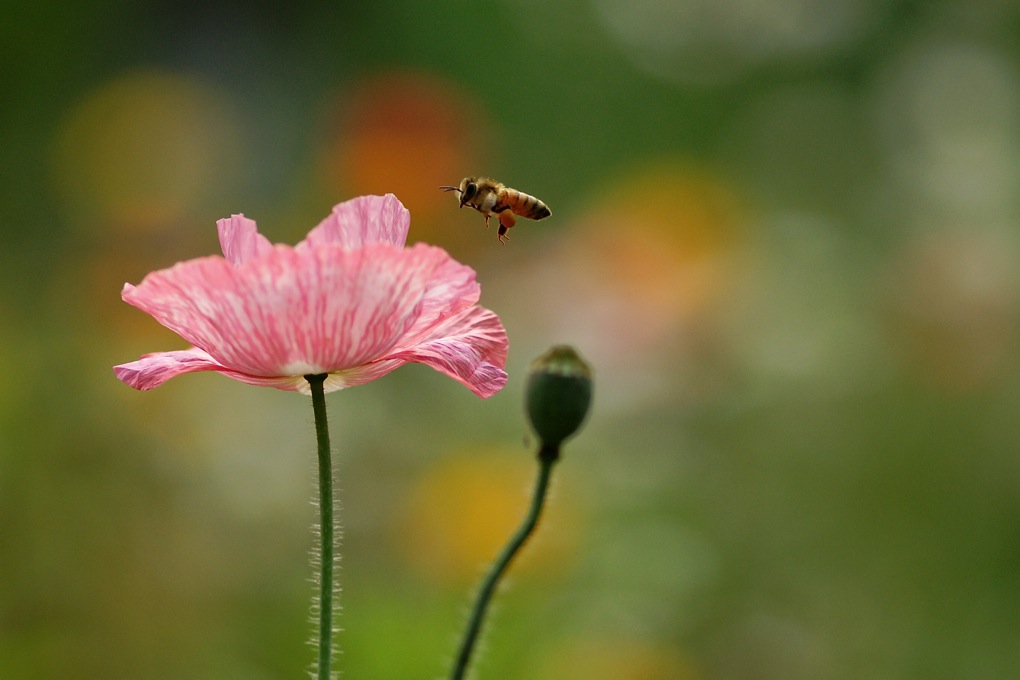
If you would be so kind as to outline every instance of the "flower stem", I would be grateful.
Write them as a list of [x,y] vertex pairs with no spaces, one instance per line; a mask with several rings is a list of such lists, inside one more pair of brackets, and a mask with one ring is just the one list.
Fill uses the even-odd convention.
[[330,680],[332,655],[334,568],[334,531],[331,451],[323,384],[327,374],[304,376],[310,385],[315,424],[318,453],[318,472],[320,521],[319,534],[320,538],[319,612],[317,647],[318,651],[317,680]]
[[474,646],[477,641],[487,609],[500,579],[507,570],[510,564],[533,532],[538,523],[547,493],[552,468],[559,457],[559,447],[541,446],[538,453],[539,468],[530,508],[522,523],[491,566],[483,581],[469,620],[452,675],[450,680],[462,680],[465,676]]

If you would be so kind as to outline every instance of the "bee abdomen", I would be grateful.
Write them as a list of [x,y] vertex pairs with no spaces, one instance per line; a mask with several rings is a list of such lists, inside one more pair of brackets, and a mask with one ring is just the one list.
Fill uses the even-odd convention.
[[506,202],[516,214],[529,219],[538,220],[545,218],[551,215],[551,211],[545,203],[536,197],[527,194],[514,189],[506,188]]

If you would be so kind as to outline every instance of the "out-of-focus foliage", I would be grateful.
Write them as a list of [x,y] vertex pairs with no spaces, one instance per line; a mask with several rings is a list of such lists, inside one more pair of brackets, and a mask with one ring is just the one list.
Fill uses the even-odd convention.
[[[358,193],[394,191],[412,211],[412,239],[438,243],[478,270],[485,305],[500,314],[511,336],[510,386],[488,402],[418,366],[329,398],[343,529],[341,667],[349,679],[398,680],[443,676],[481,567],[524,510],[533,467],[521,402],[526,366],[552,343],[573,344],[596,368],[596,401],[585,431],[566,446],[544,525],[500,596],[476,677],[548,680],[856,680],[860,678],[1003,678],[1020,676],[1020,352],[1020,5],[1009,0],[897,3],[874,0],[612,0],[313,3],[30,2],[15,0],[0,23],[0,352],[0,677],[24,680],[293,679],[312,658],[307,646],[314,445],[309,404],[299,396],[195,374],[142,394],[115,381],[110,366],[183,342],[119,300],[120,285],[181,259],[217,252],[214,220],[243,211],[275,240],[294,242],[336,203]],[[549,203],[554,215],[540,223],[520,219],[507,246],[438,187],[470,174],[490,175]]]

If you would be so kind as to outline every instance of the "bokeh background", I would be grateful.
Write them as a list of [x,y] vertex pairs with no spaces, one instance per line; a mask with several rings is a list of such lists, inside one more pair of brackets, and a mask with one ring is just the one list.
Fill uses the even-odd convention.
[[[140,394],[115,381],[110,366],[185,343],[118,298],[121,285],[177,261],[218,251],[214,220],[243,211],[274,241],[296,242],[338,202],[358,194],[394,192],[412,212],[411,239],[438,243],[479,272],[484,304],[501,315],[511,339],[508,388],[486,402],[429,369],[411,365],[373,384],[329,396],[344,536],[339,668],[352,680],[432,679],[445,676],[481,569],[525,509],[534,466],[521,401],[527,364],[552,343],[573,343],[597,370],[596,402],[586,430],[565,449],[545,523],[497,602],[475,678],[537,680],[995,679],[1020,676],[1020,5],[1012,0],[509,0],[300,3],[16,0],[4,4],[0,41],[0,677],[22,680],[298,678],[312,659],[308,619],[314,454],[310,404],[302,397],[201,373]],[[547,201],[554,215],[542,223],[519,222],[507,246],[438,187],[469,174],[488,174]]]

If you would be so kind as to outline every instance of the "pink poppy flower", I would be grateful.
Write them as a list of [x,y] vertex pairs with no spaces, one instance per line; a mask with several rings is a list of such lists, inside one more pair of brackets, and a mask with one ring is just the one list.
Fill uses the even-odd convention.
[[453,260],[444,249],[419,243],[405,248],[410,214],[393,195],[359,197],[339,205],[296,246],[273,244],[257,231],[256,223],[239,214],[217,222],[223,255],[193,259],[147,275],[139,285],[125,284],[121,297],[195,345],[189,349],[144,355],[137,361],[113,367],[117,378],[136,389],[149,390],[180,374],[214,370],[243,383],[309,393],[305,375],[326,373],[326,392],[371,382],[408,362],[424,363],[464,384],[484,399],[500,390],[506,383],[507,333],[495,313],[476,305],[481,292],[472,269]]

